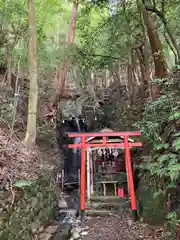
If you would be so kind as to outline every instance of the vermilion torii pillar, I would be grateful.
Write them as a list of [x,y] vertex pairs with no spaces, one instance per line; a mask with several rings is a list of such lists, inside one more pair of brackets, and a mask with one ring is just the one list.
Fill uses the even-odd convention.
[[[141,147],[143,143],[139,142],[136,142],[132,143],[128,141],[128,137],[133,136],[140,136],[142,132],[136,131],[134,132],[110,132],[104,133],[106,132],[82,133],[70,133],[67,135],[71,138],[81,138],[81,143],[79,144],[71,144],[67,146],[70,148],[80,148],[81,150],[81,161],[80,182],[80,203],[81,217],[84,214],[86,206],[85,207],[86,197],[86,152],[87,148],[95,147],[98,148],[107,147],[116,148],[120,147],[125,149],[125,161],[126,165],[129,190],[130,197],[131,201],[131,207],[134,221],[135,220],[137,220],[137,214],[136,197],[134,187],[133,173],[131,161],[130,148],[133,147]],[[107,137],[116,137],[123,137],[125,142],[121,143],[107,143],[106,138]],[[91,143],[93,144],[86,143],[86,139],[90,137],[102,137],[102,143]]]

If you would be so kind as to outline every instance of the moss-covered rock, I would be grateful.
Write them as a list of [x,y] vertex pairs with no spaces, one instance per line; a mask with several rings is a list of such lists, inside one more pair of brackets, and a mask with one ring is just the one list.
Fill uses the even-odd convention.
[[30,188],[24,189],[24,193],[19,200],[14,202],[13,206],[6,213],[3,208],[0,211],[0,240],[31,240],[36,233],[37,233],[41,226],[46,224],[51,221],[54,215],[54,211],[56,203],[56,186],[54,182],[53,183],[54,178],[53,174],[45,172],[47,173],[42,173],[39,177]]
[[148,186],[148,184],[140,184],[140,186],[137,193],[137,200],[139,201],[142,206],[141,213],[142,218],[143,216],[144,221],[152,225],[157,225],[162,224],[164,223],[165,211],[165,206],[166,202],[165,201],[165,197],[163,196],[162,195],[155,198],[154,197],[154,193],[156,192],[155,187],[151,186]]

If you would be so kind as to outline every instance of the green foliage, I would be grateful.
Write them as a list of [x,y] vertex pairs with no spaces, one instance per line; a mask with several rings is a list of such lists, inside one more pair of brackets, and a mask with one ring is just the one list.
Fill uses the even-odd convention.
[[[36,10],[36,27],[37,31],[39,68],[40,72],[49,71],[61,63],[62,55],[61,42],[65,41],[69,30],[69,21],[71,17],[71,6],[68,1],[47,0],[43,1],[35,0]],[[27,73],[28,69],[27,52],[28,54],[28,10],[27,1],[22,0],[17,2],[17,1],[12,0],[8,1],[1,2],[0,7],[0,17],[1,29],[0,33],[2,44],[2,46],[0,42],[0,47],[1,55],[5,58],[1,58],[1,61],[6,62],[7,55],[11,54],[12,51],[12,60],[13,66],[16,71],[18,63],[22,73]]]
[[173,112],[171,116],[169,118],[170,122],[172,120],[176,120],[180,119],[180,112],[176,111],[177,112]]
[[[34,187],[27,188],[27,184],[29,187],[29,182],[23,180],[15,184],[19,187],[24,189],[23,194],[21,198],[14,202],[13,206],[8,211],[4,209],[1,209],[1,216],[5,216],[0,220],[0,239],[5,240],[16,240],[20,239],[25,240],[31,240],[42,225],[43,226],[50,222],[54,216],[54,210],[56,203],[56,187],[53,181],[54,177],[52,174],[44,172],[39,177],[33,186]],[[8,212],[5,214],[3,213]]]
[[[166,197],[165,201],[167,202],[167,194],[171,196],[172,204],[177,202],[176,197],[171,194],[172,189],[177,189],[177,183],[179,183],[180,177],[180,135],[179,131],[180,127],[180,104],[178,100],[179,96],[178,86],[179,72],[176,72],[175,76],[176,81],[165,80],[159,82],[162,89],[161,96],[156,99],[156,100],[149,102],[145,105],[142,119],[135,125],[143,131],[145,141],[148,145],[152,158],[150,158],[141,165],[141,172],[145,171],[150,175],[153,180],[156,189],[153,195],[155,199],[159,199],[162,196]],[[176,206],[175,212],[171,213],[168,217],[168,221],[171,223],[169,224],[175,226],[179,221],[179,215],[176,213],[180,210],[180,205]]]
[[175,147],[177,151],[180,150],[180,138],[179,138],[177,139],[176,139],[175,143]]
[[172,212],[168,214],[167,218],[169,222],[171,230],[174,232],[176,231],[177,226],[180,222],[179,218],[176,212]]
[[[180,147],[180,138],[175,135],[171,136],[177,138],[172,142],[164,142],[162,137],[164,129],[165,124],[168,124],[168,119],[170,122],[170,128],[171,126],[171,121],[179,119],[178,116],[179,112],[172,112],[171,105],[167,96],[162,96],[154,102],[148,104],[145,108],[144,116],[142,120],[136,124],[141,129],[142,129],[147,141],[151,144],[153,148],[152,153],[154,156],[152,160],[148,163],[147,168],[151,173],[151,174],[156,176],[158,179],[166,177],[170,180],[177,180],[180,176],[179,166],[178,162],[180,161],[180,155],[175,151],[179,151]],[[174,134],[175,129],[170,129]],[[168,136],[173,133],[167,132]]]
[[33,182],[28,180],[18,180],[20,181],[16,181],[13,185],[13,187],[19,188],[22,189],[29,187],[31,187]]

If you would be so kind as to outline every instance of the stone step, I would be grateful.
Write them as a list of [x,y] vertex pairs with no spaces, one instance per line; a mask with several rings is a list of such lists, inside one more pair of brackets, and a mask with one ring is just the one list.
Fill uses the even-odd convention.
[[118,202],[92,202],[87,204],[87,208],[90,209],[106,209],[108,210],[112,209],[116,210],[120,208],[121,207],[121,203],[117,201]]
[[104,210],[98,210],[94,209],[93,211],[93,209],[89,210],[91,209],[85,211],[86,216],[90,216],[95,217],[99,216],[103,217],[108,216],[112,214],[112,211]]
[[60,209],[59,212],[60,213],[68,213],[70,215],[76,215],[77,211],[78,210],[71,208],[73,209],[69,208],[62,208],[64,209]]
[[90,202],[107,202],[105,203],[118,202],[123,203],[127,201],[129,201],[129,199],[124,199],[120,198],[117,196],[93,196],[90,198]]

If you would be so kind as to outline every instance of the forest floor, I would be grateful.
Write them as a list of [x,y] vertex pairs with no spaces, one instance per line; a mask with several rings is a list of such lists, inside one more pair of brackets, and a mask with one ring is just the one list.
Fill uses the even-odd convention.
[[[58,214],[60,214],[63,209],[67,210],[68,214],[70,217],[68,222],[72,227],[69,228],[70,232],[70,236],[69,240],[174,240],[176,239],[175,235],[174,238],[165,225],[152,226],[151,224],[144,223],[143,221],[139,221],[133,222],[130,209],[128,207],[117,210],[111,210],[108,216],[86,216],[81,223],[80,216],[76,218],[73,211],[74,205],[70,204],[71,196],[69,199],[69,195],[61,194],[58,201],[57,216],[62,216]],[[51,225],[46,228],[45,227],[39,236],[33,240],[60,240],[61,233],[64,231],[66,232],[66,223],[63,227],[62,222],[64,218],[56,218],[56,221],[51,223]]]
[[[151,225],[139,222],[133,222],[130,216],[125,215],[121,216],[113,214],[111,216],[101,217],[88,217],[82,222],[78,219],[76,220],[71,231],[71,236],[68,240],[175,240],[176,238],[172,236],[170,232],[163,226],[151,226]],[[58,226],[53,224],[48,227],[40,234],[39,238],[34,239],[37,240],[49,240],[51,239],[56,240],[60,240],[59,235],[58,231],[57,233]],[[56,233],[56,237],[50,238]],[[61,227],[59,231],[62,231]]]
[[89,218],[84,222],[82,227],[87,230],[85,236],[81,239],[88,240],[139,240],[143,239],[144,240],[150,240],[154,239],[163,240],[173,240],[172,236],[170,236],[170,233],[163,227],[153,227],[147,224],[142,223],[138,222],[132,222],[131,218],[127,216],[123,216],[121,217],[117,215],[111,215],[113,216],[103,217]]

